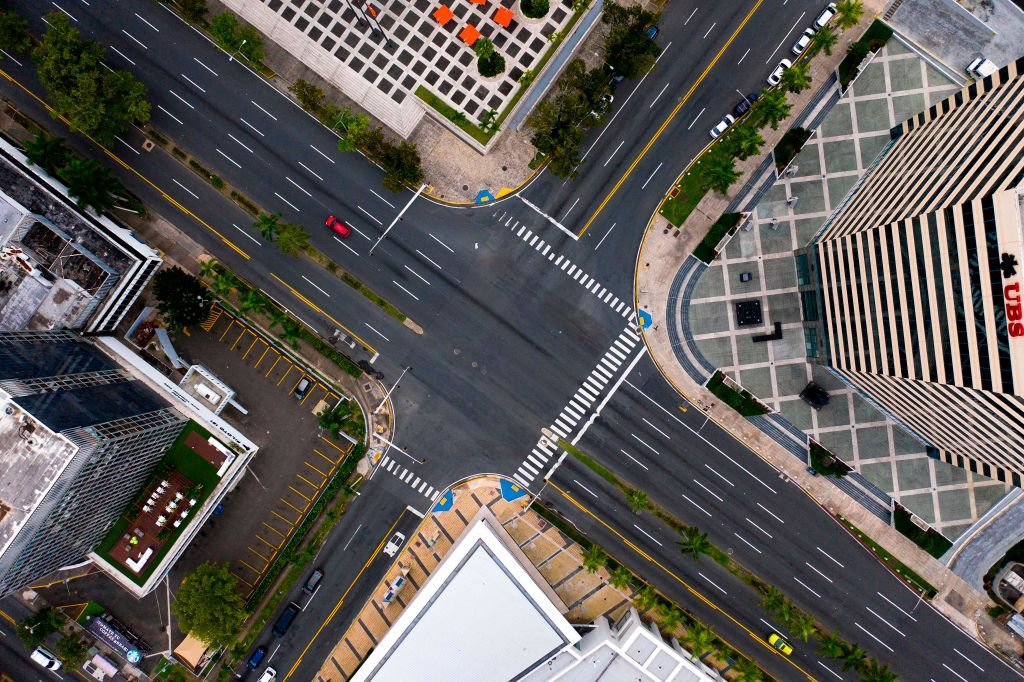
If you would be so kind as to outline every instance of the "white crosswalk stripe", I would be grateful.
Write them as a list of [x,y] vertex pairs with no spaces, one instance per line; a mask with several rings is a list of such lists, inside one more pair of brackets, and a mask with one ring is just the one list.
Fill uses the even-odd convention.
[[408,485],[414,490],[429,499],[433,500],[441,491],[432,486],[426,481],[415,475],[415,472],[400,464],[395,460],[385,455],[381,461],[379,466],[396,477],[400,481]]

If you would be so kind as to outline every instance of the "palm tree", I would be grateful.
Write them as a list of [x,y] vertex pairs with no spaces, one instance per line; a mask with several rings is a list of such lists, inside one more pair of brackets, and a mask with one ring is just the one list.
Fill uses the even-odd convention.
[[298,323],[290,318],[286,318],[281,325],[282,328],[278,335],[281,339],[290,345],[293,349],[298,348],[298,341],[300,329]]
[[65,166],[68,160],[69,152],[63,138],[48,135],[40,132],[31,140],[25,143],[24,150],[29,163],[39,166],[51,176],[56,176],[59,170]]
[[843,653],[843,660],[842,667],[844,671],[852,669],[859,670],[864,665],[867,655],[865,651],[855,644],[845,646]]
[[222,297],[228,297],[238,284],[233,274],[226,270],[221,270],[215,275],[209,287],[218,295]]
[[691,653],[695,657],[699,659],[712,650],[716,636],[713,630],[702,623],[697,622],[688,628],[681,641],[681,642]]
[[268,214],[264,212],[260,212],[253,226],[263,237],[269,241],[273,242],[282,228],[281,219],[280,213]]
[[838,659],[843,657],[846,644],[839,636],[831,632],[827,632],[823,634],[819,632],[818,637],[820,644],[818,651],[821,655],[830,658]]
[[781,121],[785,120],[790,114],[792,106],[787,100],[785,91],[779,88],[773,88],[766,91],[755,104],[751,116],[760,124],[769,123],[773,130],[777,130]]
[[837,4],[836,8],[837,12],[836,23],[842,29],[848,29],[858,24],[862,17],[864,12],[864,7],[861,0],[840,0]]
[[860,678],[861,682],[895,682],[899,677],[890,670],[887,665],[881,664],[873,657],[863,663],[859,670],[861,674]]
[[636,607],[640,612],[645,612],[651,609],[657,602],[657,593],[650,585],[646,585],[635,593],[633,600]]
[[791,631],[802,640],[806,642],[816,631],[816,624],[814,618],[808,614],[798,611],[793,614],[792,619],[787,624]]
[[300,226],[290,223],[283,223],[279,232],[277,243],[279,249],[287,255],[296,256],[301,252],[306,250],[309,245],[309,234]]
[[341,429],[349,413],[341,411],[340,407],[333,409],[326,409],[322,411],[317,415],[319,428],[329,432],[337,440]]
[[686,527],[683,532],[685,539],[677,542],[684,554],[690,554],[695,560],[704,554],[708,554],[711,550],[711,544],[706,533],[701,532],[698,528]]
[[59,175],[67,185],[69,194],[74,197],[79,208],[84,209],[92,207],[98,214],[115,206],[115,194],[124,190],[122,184],[109,170],[93,159],[80,160],[76,159],[71,159],[64,168],[59,171]]
[[733,664],[732,670],[736,675],[732,678],[734,682],[759,682],[762,678],[762,673],[759,667],[751,660],[747,658],[740,658]]
[[583,566],[586,571],[591,574],[596,573],[598,569],[606,565],[607,561],[607,555],[596,545],[591,545],[586,551],[583,558]]
[[811,80],[809,60],[799,60],[789,68],[783,71],[782,77],[780,83],[781,87],[790,92],[794,93],[798,93],[810,87]]
[[268,328],[272,331],[274,327],[279,326],[283,327],[284,323],[289,319],[288,315],[275,305],[273,306],[269,306],[267,312],[270,322]]
[[838,37],[835,31],[831,28],[827,26],[815,33],[811,40],[810,47],[810,52],[812,55],[822,51],[829,56],[832,54],[832,48],[838,43]]
[[661,603],[658,607],[661,628],[666,632],[672,633],[684,619],[684,614],[679,608],[672,604],[668,603]]
[[627,500],[633,512],[638,513],[642,510],[648,508],[650,504],[646,492],[636,489],[631,489],[626,493]]
[[221,267],[216,259],[212,258],[207,258],[200,262],[200,273],[201,277],[210,279],[219,271]]
[[734,158],[722,147],[714,147],[706,156],[698,170],[700,176],[699,181],[705,190],[713,190],[723,195],[727,193],[730,186],[739,178],[739,174],[735,167]]
[[240,310],[244,315],[252,312],[263,312],[267,304],[267,300],[265,295],[257,289],[248,289],[240,296]]
[[632,586],[632,574],[629,569],[623,566],[618,566],[611,574],[609,581],[612,586],[618,589],[623,590]]
[[759,152],[761,147],[764,143],[764,138],[755,126],[748,124],[742,124],[733,128],[726,138],[726,145],[730,153],[743,160]]
[[769,585],[765,588],[765,592],[760,604],[762,609],[767,613],[771,615],[776,614],[780,609],[782,605],[786,600],[785,596],[775,585]]

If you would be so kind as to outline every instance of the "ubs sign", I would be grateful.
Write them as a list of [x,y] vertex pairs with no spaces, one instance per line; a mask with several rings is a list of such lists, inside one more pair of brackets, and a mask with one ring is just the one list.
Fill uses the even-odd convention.
[[[1006,310],[1008,334],[1012,337],[1024,336],[1024,306],[1021,301],[1020,283],[1016,276],[1018,263],[1015,256],[1004,252],[1001,257],[1000,266],[1004,280],[1004,305]],[[1005,280],[1012,279],[1008,284]]]

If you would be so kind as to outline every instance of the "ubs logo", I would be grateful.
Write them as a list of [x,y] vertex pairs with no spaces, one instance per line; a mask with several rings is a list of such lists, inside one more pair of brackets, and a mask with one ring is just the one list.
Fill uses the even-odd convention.
[[[1021,301],[1020,282],[1016,280],[1010,283],[1004,284],[1004,302],[1008,325],[1008,332],[1011,337],[1024,336],[1024,306]],[[1004,280],[1016,276],[1018,263],[1015,256],[1004,252],[1001,257],[1000,266]]]

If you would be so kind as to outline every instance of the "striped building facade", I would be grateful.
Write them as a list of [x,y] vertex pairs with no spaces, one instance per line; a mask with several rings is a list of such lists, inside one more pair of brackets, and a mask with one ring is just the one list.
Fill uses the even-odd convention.
[[818,233],[807,254],[811,286],[817,293],[817,309],[809,312],[805,295],[805,319],[813,321],[808,351],[930,446],[929,453],[944,461],[1021,487],[1024,476],[1024,161],[1024,57],[894,128],[891,142]]

